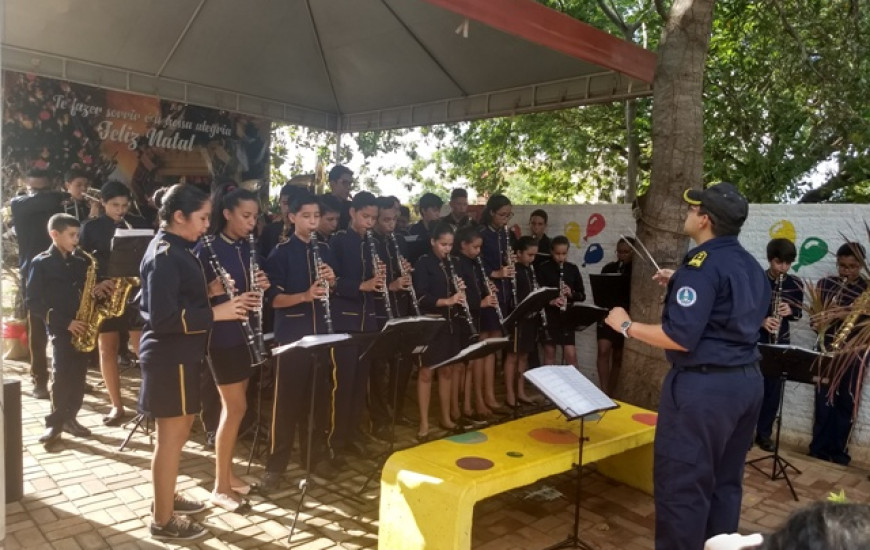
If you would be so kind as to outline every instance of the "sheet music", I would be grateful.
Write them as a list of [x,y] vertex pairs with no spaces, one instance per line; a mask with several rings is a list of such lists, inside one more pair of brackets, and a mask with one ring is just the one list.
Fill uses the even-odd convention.
[[511,340],[507,337],[494,337],[492,338],[488,338],[477,342],[464,348],[463,352],[472,352],[481,348],[488,344],[498,343],[502,342],[506,343]]
[[323,344],[332,344],[341,342],[351,339],[350,335],[346,333],[338,334],[309,335],[291,343],[277,347],[273,350],[272,354],[276,356],[290,349],[304,349]]
[[155,233],[153,229],[132,229],[116,228],[114,235],[115,238],[133,237],[153,237]]
[[570,421],[571,420],[599,411],[617,408],[618,404],[613,401],[574,367],[570,365],[553,365],[539,367],[525,372],[524,376],[548,397]]

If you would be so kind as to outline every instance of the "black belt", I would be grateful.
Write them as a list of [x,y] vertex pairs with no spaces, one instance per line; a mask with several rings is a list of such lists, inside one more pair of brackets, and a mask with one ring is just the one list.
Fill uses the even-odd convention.
[[692,372],[705,374],[722,373],[731,373],[739,371],[744,371],[756,368],[756,364],[752,363],[752,364],[732,366],[714,365],[710,364],[686,366],[674,366],[675,369],[681,372]]

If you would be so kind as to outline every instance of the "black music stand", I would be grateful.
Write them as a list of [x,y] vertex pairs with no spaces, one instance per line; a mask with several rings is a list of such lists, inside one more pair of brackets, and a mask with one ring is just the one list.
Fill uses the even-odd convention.
[[[274,333],[264,334],[264,343],[267,351],[266,356],[269,358],[264,362],[258,365],[252,365],[252,368],[258,369],[257,376],[257,393],[255,419],[253,426],[247,430],[253,429],[253,439],[251,445],[247,467],[246,474],[250,474],[251,465],[255,456],[261,456],[268,446],[268,432],[264,434],[265,428],[261,426],[262,420],[262,407],[265,372],[265,366],[269,364],[272,356],[271,352],[274,342]],[[259,449],[262,443],[263,450]]]
[[536,314],[551,302],[558,297],[560,293],[559,289],[551,287],[543,287],[529,293],[504,320],[503,327],[505,333],[510,333],[515,324],[527,317]]
[[773,453],[747,461],[746,464],[763,473],[758,463],[772,458],[772,470],[770,474],[770,480],[785,479],[795,501],[799,500],[788,474],[789,467],[798,475],[802,472],[780,455],[779,450],[785,385],[786,381],[791,381],[815,385],[818,381],[817,373],[821,371],[823,364],[830,360],[830,356],[813,351],[793,346],[772,344],[758,344],[762,357],[760,365],[763,376],[780,380],[778,409],[776,419],[776,429]]
[[[415,316],[391,319],[387,322],[368,347],[360,356],[360,361],[393,360],[398,369],[398,364],[403,358],[421,354],[425,351],[428,345],[447,324],[446,318],[437,317]],[[390,423],[390,436],[387,450],[374,457],[377,465],[368,475],[357,494],[362,494],[376,474],[381,471],[384,462],[395,451],[395,430],[396,420],[399,413],[395,408],[398,401],[398,375],[393,377],[391,392],[391,403],[392,411]]]
[[581,331],[592,325],[604,320],[608,313],[608,309],[592,305],[575,303],[568,306],[563,313],[562,322],[576,332]]
[[311,381],[311,396],[309,408],[307,442],[305,465],[305,476],[299,483],[300,494],[287,540],[289,545],[295,532],[297,520],[306,494],[311,481],[311,454],[313,442],[315,407],[317,393],[317,379],[320,373],[320,368],[329,352],[335,348],[360,345],[360,339],[351,334],[344,333],[340,334],[313,335],[304,337],[292,343],[275,348],[272,353],[273,358],[286,354],[292,363],[299,363],[304,364],[310,361],[312,366]]
[[[154,230],[146,229],[117,229],[111,241],[111,251],[107,268],[107,276],[114,278],[136,278],[140,276],[139,267],[148,246],[154,234]],[[153,444],[153,419],[140,413],[122,425],[125,429],[131,422],[132,426],[118,450],[123,451],[136,431],[141,430],[143,434],[149,436],[149,442]],[[138,366],[138,357],[129,363],[129,366],[119,370],[119,376],[128,370]]]
[[448,359],[430,367],[434,370],[445,366],[462,363],[463,367],[462,386],[461,391],[460,400],[464,400],[466,390],[465,383],[469,364],[474,360],[484,358],[494,353],[499,352],[509,347],[511,340],[507,337],[495,337],[485,339],[469,345],[454,356]]
[[595,305],[609,310],[614,307],[623,307],[628,309],[631,284],[631,278],[628,274],[612,273],[606,274],[589,274],[590,285],[592,292],[593,301]]
[[525,377],[537,387],[560,411],[568,421],[580,419],[580,432],[578,440],[578,460],[574,467],[576,475],[575,490],[575,513],[573,531],[564,541],[548,547],[544,550],[553,550],[561,548],[579,548],[590,550],[593,549],[580,538],[580,510],[583,452],[584,443],[587,439],[585,435],[585,417],[591,414],[618,408],[619,405],[608,397],[587,378],[571,365],[565,366],[542,366],[524,373]]

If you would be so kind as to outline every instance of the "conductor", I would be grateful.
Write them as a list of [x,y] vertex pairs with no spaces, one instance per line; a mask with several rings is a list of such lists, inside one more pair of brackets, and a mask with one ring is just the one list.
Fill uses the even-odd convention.
[[663,382],[654,448],[654,482],[656,517],[655,547],[659,550],[699,550],[706,539],[718,534],[736,532],[741,509],[743,468],[762,400],[763,386],[758,364],[757,336],[770,302],[770,287],[758,262],[739,244],[737,237],[749,211],[747,201],[732,184],[723,182],[703,190],[686,190],[683,197],[689,208],[683,230],[697,243],[676,271],[660,270],[653,278],[668,287],[660,325],[633,323],[625,310],[618,307],[610,311],[605,323],[624,335],[664,349],[672,367]]

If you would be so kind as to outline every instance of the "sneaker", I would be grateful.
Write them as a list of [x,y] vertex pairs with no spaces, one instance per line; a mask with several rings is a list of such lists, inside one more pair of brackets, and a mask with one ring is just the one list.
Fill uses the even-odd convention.
[[260,493],[266,495],[271,493],[277,491],[280,485],[282,474],[278,472],[270,472],[266,471],[263,475],[260,481],[259,488]]
[[76,437],[89,437],[91,434],[91,430],[81,424],[75,419],[71,419],[64,423],[62,428],[64,432],[66,432]]
[[203,536],[207,534],[206,529],[198,523],[183,517],[173,515],[167,523],[163,526],[159,526],[152,522],[150,526],[150,533],[152,538],[159,540],[192,540]]
[[763,451],[770,452],[775,452],[775,446],[772,440],[768,437],[759,435],[755,437],[755,442]]
[[216,431],[208,431],[206,434],[206,439],[204,447],[208,450],[215,450],[216,444]]
[[[186,498],[182,495],[176,493],[174,497],[173,510],[174,512],[184,514],[195,514],[204,511],[207,507],[204,502]],[[151,511],[152,515],[154,511],[154,505],[152,501]]]
[[241,500],[237,500],[231,496],[225,493],[221,493],[213,492],[210,499],[212,504],[230,512],[242,512],[243,510],[248,504],[247,500],[243,499]]
[[45,400],[50,399],[50,395],[49,391],[46,386],[39,385],[35,386],[32,392],[32,397],[36,399]]

